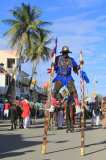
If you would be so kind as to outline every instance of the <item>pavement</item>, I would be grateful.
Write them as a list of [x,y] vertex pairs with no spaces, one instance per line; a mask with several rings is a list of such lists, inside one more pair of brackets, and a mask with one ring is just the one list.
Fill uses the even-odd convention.
[[85,132],[85,156],[83,157],[80,156],[80,133],[81,132],[77,131],[73,133],[66,133],[65,129],[53,131],[49,131],[48,134],[48,139],[47,154],[43,155],[41,153],[41,148],[43,132],[43,120],[37,120],[36,124],[31,126],[31,128],[25,129],[18,129],[11,131],[10,128],[10,122],[8,121],[0,121],[0,160],[106,160],[106,129],[99,128],[93,128],[93,129],[89,127],[88,128]]

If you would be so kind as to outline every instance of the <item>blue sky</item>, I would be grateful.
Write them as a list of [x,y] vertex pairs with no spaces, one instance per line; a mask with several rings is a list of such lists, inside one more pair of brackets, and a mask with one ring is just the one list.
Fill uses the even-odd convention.
[[[93,90],[93,84],[96,79],[98,82],[96,86],[96,91],[101,94],[106,95],[106,1],[104,0],[53,0],[55,1],[49,0],[3,0],[1,4],[0,5],[0,19],[10,18],[10,15],[9,10],[16,6],[20,5],[23,2],[30,3],[31,5],[35,5],[42,9],[42,19],[45,20],[52,22],[52,24],[49,28],[53,33],[53,37],[58,37],[58,53],[63,45],[68,45],[72,51],[72,57],[74,57],[78,64],[79,62],[79,53],[81,49],[83,50],[85,63],[84,68],[84,69],[87,73],[90,79],[90,84],[88,84],[88,91],[90,94]],[[49,63],[43,64],[42,62],[42,65],[38,66],[38,74],[37,78],[40,84],[47,80],[48,79],[47,70],[45,70],[49,67]],[[6,49],[10,47],[7,43],[6,39],[3,38],[3,32],[9,27],[2,24],[0,24],[0,49]],[[79,89],[79,76],[77,76],[73,74],[77,88]],[[30,73],[31,71],[31,67],[26,67],[31,65],[24,65],[23,67],[26,71]]]

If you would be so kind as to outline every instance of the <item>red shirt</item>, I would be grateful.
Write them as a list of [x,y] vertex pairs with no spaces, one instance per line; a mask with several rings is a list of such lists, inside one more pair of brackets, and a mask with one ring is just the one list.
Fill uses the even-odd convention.
[[25,118],[30,116],[30,107],[31,109],[29,102],[26,100],[24,100],[20,103],[22,104],[22,108],[23,112],[22,113],[22,117]]
[[4,111],[6,109],[10,109],[10,104],[9,103],[5,103],[4,106]]

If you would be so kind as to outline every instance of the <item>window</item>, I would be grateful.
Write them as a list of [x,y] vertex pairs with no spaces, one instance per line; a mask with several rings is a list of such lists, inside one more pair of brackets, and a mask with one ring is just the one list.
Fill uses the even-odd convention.
[[14,59],[10,58],[12,59],[7,59],[7,68],[13,68],[13,66],[15,63],[15,59]]

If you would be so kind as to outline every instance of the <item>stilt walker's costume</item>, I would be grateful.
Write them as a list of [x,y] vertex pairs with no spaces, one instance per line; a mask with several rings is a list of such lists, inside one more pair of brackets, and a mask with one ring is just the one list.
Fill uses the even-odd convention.
[[56,56],[55,61],[55,63],[54,68],[57,75],[56,76],[53,81],[54,83],[54,88],[55,96],[58,97],[59,97],[59,91],[61,88],[66,86],[68,88],[69,94],[74,96],[75,103],[76,107],[76,109],[79,108],[79,105],[77,92],[74,84],[74,80],[71,74],[72,73],[72,69],[77,75],[78,73],[79,67],[75,61],[72,57],[69,57],[68,53],[72,53],[67,46],[65,46],[61,49],[63,50],[59,53],[62,53],[62,55]]

